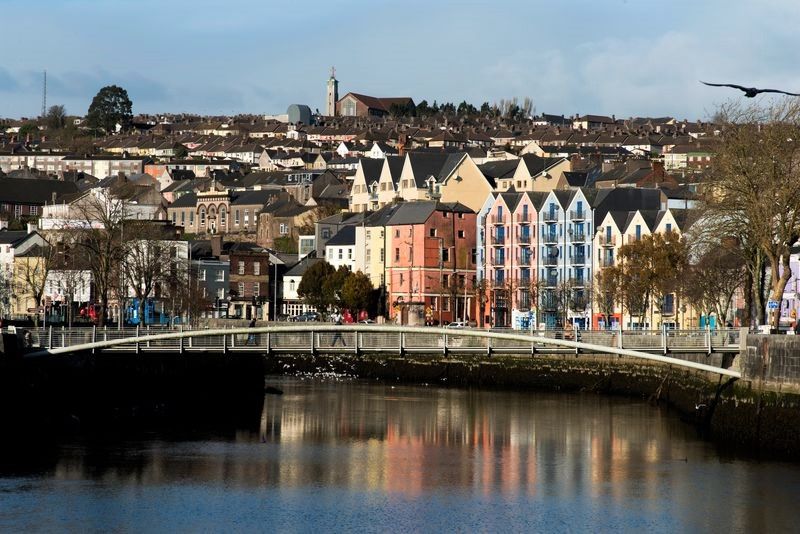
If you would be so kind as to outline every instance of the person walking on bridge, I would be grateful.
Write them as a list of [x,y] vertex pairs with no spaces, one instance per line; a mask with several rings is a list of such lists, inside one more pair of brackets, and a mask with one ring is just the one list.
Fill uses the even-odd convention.
[[[336,346],[336,345],[340,340],[343,346],[347,346],[341,332],[337,330],[334,335],[332,341],[332,346]],[[343,324],[342,320],[343,318],[340,312],[336,311],[331,317],[335,325],[341,325]]]
[[[256,344],[256,338],[254,333],[250,332],[248,336],[247,343],[247,345],[254,344]],[[256,327],[256,320],[254,316],[247,327],[251,329]]]

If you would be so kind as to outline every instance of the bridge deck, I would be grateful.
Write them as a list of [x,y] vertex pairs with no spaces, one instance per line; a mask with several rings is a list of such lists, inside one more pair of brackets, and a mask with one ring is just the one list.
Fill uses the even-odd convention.
[[[740,330],[644,331],[549,331],[536,335],[515,331],[488,331],[472,329],[449,329],[367,325],[304,324],[248,328],[184,330],[154,329],[39,329],[33,333],[33,344],[41,349],[31,355],[57,354],[86,350],[109,352],[160,353],[284,353],[367,354],[371,353],[476,355],[497,354],[531,355],[539,352],[577,354],[586,352],[609,353],[661,361],[738,377],[738,372],[722,369],[720,353],[739,353]],[[717,353],[716,358],[708,358],[713,353]]]

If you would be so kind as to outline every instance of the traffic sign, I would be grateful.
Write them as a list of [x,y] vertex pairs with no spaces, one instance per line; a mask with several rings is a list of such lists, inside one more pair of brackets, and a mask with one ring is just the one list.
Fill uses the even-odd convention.
[[769,300],[768,303],[768,309],[773,310],[779,309],[779,302],[775,300]]

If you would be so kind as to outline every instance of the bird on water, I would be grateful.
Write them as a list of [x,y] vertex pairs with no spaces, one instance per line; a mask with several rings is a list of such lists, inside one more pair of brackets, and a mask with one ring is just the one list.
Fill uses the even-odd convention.
[[745,97],[752,98],[761,93],[779,93],[791,96],[800,96],[800,94],[787,92],[782,90],[772,89],[760,89],[752,87],[746,87],[734,84],[725,84],[711,83],[702,81],[700,82],[708,86],[719,87],[731,87],[743,91]]

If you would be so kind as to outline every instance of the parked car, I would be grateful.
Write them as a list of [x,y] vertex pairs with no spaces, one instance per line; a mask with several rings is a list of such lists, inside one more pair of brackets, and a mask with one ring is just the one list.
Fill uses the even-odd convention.
[[359,321],[359,324],[375,324],[375,321],[371,319],[366,319]]
[[319,314],[315,312],[308,312],[290,317],[289,318],[289,322],[311,322],[319,320]]
[[458,320],[451,322],[444,328],[455,329],[462,329],[467,328],[467,324],[463,321]]

